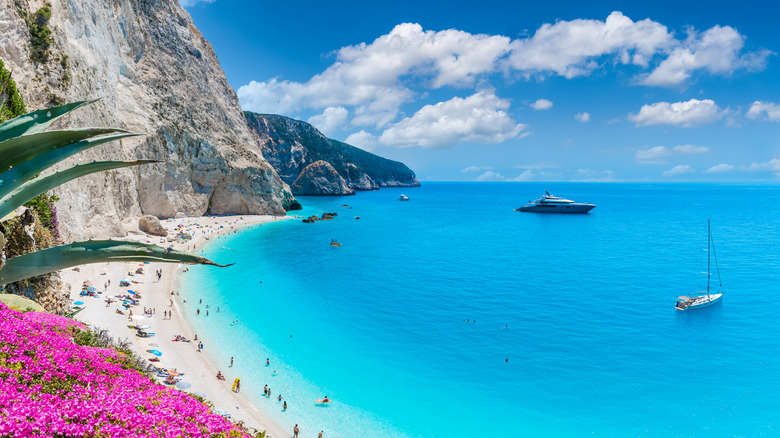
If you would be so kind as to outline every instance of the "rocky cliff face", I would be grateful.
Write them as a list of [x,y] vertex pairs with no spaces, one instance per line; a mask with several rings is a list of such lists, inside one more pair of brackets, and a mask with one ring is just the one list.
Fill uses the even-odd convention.
[[[289,184],[293,184],[307,167],[316,161],[324,161],[330,164],[340,177],[345,180],[348,187],[355,190],[375,190],[381,187],[414,187],[420,185],[414,173],[403,163],[386,159],[339,141],[329,139],[308,123],[277,115],[263,115],[245,111],[248,124],[264,157],[276,170],[282,179]],[[303,195],[292,185],[293,193]]]
[[32,62],[29,32],[21,14],[34,12],[45,4],[40,0],[0,0],[0,57],[13,74],[30,110],[71,101],[97,98],[101,100],[73,113],[63,122],[65,126],[104,126],[119,127],[146,135],[97,147],[70,159],[83,162],[98,159],[158,159],[162,163],[90,175],[56,189],[61,227],[66,240],[125,234],[122,220],[147,214],[162,217],[182,215],[270,213],[279,214],[297,206],[288,186],[262,156],[249,130],[235,94],[227,82],[214,52],[176,0],[51,0],[51,29],[54,40],[47,62]]
[[332,196],[355,195],[354,190],[349,187],[346,182],[333,167],[330,163],[321,160],[308,165],[291,185],[292,190],[299,195],[313,195]]

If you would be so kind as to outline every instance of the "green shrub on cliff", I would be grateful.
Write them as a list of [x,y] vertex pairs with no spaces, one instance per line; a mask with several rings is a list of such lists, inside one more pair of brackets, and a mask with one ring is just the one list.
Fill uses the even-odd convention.
[[22,12],[22,15],[25,20],[30,34],[31,50],[31,59],[35,62],[47,62],[49,54],[49,48],[54,41],[51,30],[48,26],[51,18],[51,6],[47,4],[31,15]]
[[6,69],[4,62],[0,59],[0,122],[16,117],[26,112],[24,101],[16,86],[15,82],[11,76],[11,72]]

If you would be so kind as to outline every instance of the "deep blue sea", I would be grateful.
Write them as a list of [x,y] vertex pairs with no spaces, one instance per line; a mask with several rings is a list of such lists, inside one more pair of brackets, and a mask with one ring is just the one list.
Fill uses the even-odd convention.
[[[305,209],[298,216],[337,212],[335,220],[304,224],[299,218],[265,224],[211,242],[204,250],[209,259],[236,265],[229,268],[192,267],[182,294],[210,305],[211,316],[195,316],[195,305],[185,308],[198,328],[201,338],[227,377],[241,376],[242,391],[289,430],[298,422],[305,437],[324,429],[326,437],[583,437],[671,437],[780,436],[780,186],[776,184],[470,183],[426,182],[418,189],[384,189],[348,197],[298,197]],[[710,222],[725,295],[722,304],[682,313],[673,309],[676,298],[707,287],[707,218]],[[589,215],[522,214],[513,210],[544,192],[598,205]],[[326,394],[335,401],[325,408],[314,403]],[[265,383],[272,389],[273,400],[261,396]],[[282,413],[278,393],[286,399],[290,409]],[[401,192],[412,198],[408,203],[397,200]],[[718,284],[717,271],[713,265],[711,281]],[[235,368],[228,369],[229,357],[235,356]],[[337,239],[343,247],[330,247],[331,239]]]

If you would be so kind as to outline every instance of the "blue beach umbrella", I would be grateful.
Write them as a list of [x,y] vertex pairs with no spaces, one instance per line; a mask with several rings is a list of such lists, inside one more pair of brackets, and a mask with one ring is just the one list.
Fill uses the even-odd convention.
[[191,387],[192,385],[188,382],[183,381],[179,381],[175,386],[179,389],[187,389]]
[[162,354],[163,353],[158,350],[149,350],[150,353],[158,357],[162,355]]
[[91,292],[95,292],[96,290],[97,289],[93,286],[89,286],[88,288],[87,286],[87,291]]

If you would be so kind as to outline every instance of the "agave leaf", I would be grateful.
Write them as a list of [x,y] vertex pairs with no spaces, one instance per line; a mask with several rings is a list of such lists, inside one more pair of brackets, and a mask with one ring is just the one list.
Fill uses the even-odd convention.
[[132,242],[109,240],[78,242],[53,247],[28,253],[8,259],[5,266],[0,272],[0,285],[9,283],[79,265],[95,263],[103,263],[107,261],[130,262],[159,262],[193,264],[202,264],[223,267],[232,265],[220,265],[200,256],[175,250],[168,250],[156,245]]
[[24,162],[5,172],[0,175],[0,199],[23,184],[54,164],[63,160],[77,153],[104,143],[128,137],[136,136],[142,134],[123,133],[92,139],[84,140],[55,149]]
[[22,205],[40,194],[74,179],[88,174],[107,170],[159,162],[155,160],[138,160],[129,162],[121,161],[104,161],[78,165],[50,174],[33,179],[24,183],[12,192],[8,194],[0,200],[0,218],[4,217],[16,208]]
[[114,128],[81,128],[83,129],[63,130],[36,133],[13,138],[0,143],[0,174],[26,161],[48,152],[83,140],[101,135],[112,134],[117,132],[128,133],[128,131]]
[[7,121],[0,126],[0,142],[29,133],[41,132],[48,128],[53,121],[65,114],[82,106],[95,102],[98,99],[89,101],[80,101],[37,111],[22,115]]

